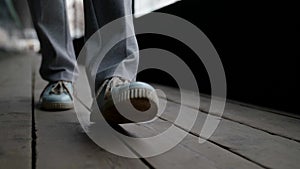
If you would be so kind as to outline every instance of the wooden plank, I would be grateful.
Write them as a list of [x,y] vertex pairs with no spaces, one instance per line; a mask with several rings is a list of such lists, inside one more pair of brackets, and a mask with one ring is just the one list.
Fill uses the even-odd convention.
[[[41,169],[66,168],[78,169],[87,168],[91,169],[96,168],[148,168],[141,160],[122,157],[109,153],[98,146],[84,133],[78,121],[74,110],[53,112],[41,110],[37,108],[35,110],[35,126],[37,130],[36,135],[37,135],[36,146],[37,155],[36,160],[36,168]],[[35,87],[35,99],[37,104],[40,93],[46,84],[46,82],[41,79],[37,72]],[[37,61],[37,66],[38,64],[40,61]]]
[[[226,104],[225,110],[223,114],[223,118],[241,123],[252,127],[258,129],[277,135],[300,142],[300,120],[297,116],[290,113],[281,113],[281,114],[269,112],[262,110],[257,109],[246,106],[228,101]],[[177,103],[180,103],[180,96],[179,91],[173,88],[164,86],[156,86],[162,90],[168,95],[169,99]],[[208,112],[209,107],[210,103],[209,104],[210,100],[206,97],[201,96],[201,104],[200,109],[204,112]],[[194,99],[195,95],[193,92],[185,90],[184,92],[189,95],[189,99],[183,102],[188,106],[195,106]]]
[[[300,163],[300,144],[295,141],[280,137],[281,136],[272,135],[268,133],[230,120],[222,119],[217,129],[209,140],[214,143],[228,150],[245,158],[262,166],[269,168],[297,168]],[[171,122],[174,122],[177,116],[177,113],[180,105],[170,102],[171,106],[167,107],[165,113],[162,114],[162,118],[167,120]],[[207,116],[204,112],[199,112],[195,125],[191,132],[197,135],[202,127]],[[193,108],[185,107],[184,112],[188,119],[190,115],[189,111],[192,111]],[[184,124],[176,124],[184,128]]]
[[287,112],[280,110],[276,110],[271,108],[258,106],[256,105],[246,103],[237,101],[235,100],[227,100],[231,103],[236,105],[240,105],[241,106],[250,108],[259,110],[270,113],[281,115],[293,118],[300,119],[300,114]]
[[[182,142],[172,149],[167,152],[157,156],[148,158],[145,159],[155,168],[190,168],[201,169],[211,168],[226,169],[239,168],[248,169],[261,168],[261,167],[245,159],[222,148],[210,142],[206,142],[201,145],[198,141],[198,137],[188,134],[183,140]],[[158,119],[150,123],[135,124],[131,124],[123,125],[124,129],[133,135],[137,137],[147,137],[154,136],[168,129],[172,124],[169,122]]]
[[[258,168],[260,167],[240,157],[218,147],[212,144],[196,150],[203,153],[196,153],[188,148],[184,148],[184,146],[180,145],[177,146],[173,149],[167,153],[165,153],[156,157],[146,159],[151,166],[155,168],[182,168],[188,166],[190,168],[216,168],[217,165],[219,169],[220,168],[231,168],[234,166],[239,166],[242,168]],[[156,125],[156,130],[147,131],[148,125],[143,123],[138,125],[122,125],[129,131],[133,131],[139,137],[144,137],[156,135],[162,132],[167,128],[166,125],[171,123],[164,121],[166,122],[160,123],[149,123]],[[159,147],[154,147],[146,143],[141,143],[143,149],[150,152],[155,148],[161,149],[160,148],[161,145],[156,145]],[[193,140],[193,143],[187,143],[195,147],[199,146],[197,137],[193,136],[193,138],[188,141]],[[128,126],[134,127],[135,126],[142,126],[142,131],[137,128],[128,128]],[[135,149],[137,153],[136,144],[128,144],[132,146],[131,149]],[[89,106],[89,99],[82,97]],[[224,155],[224,157],[220,158],[220,154]],[[210,149],[216,150],[211,152]],[[210,154],[209,156],[202,154]],[[144,127],[147,130],[143,130]],[[143,156],[140,153],[139,156]],[[192,163],[193,165],[187,165]],[[161,122],[163,121],[157,119]],[[188,137],[192,137],[191,135]]]
[[21,54],[11,54],[0,52],[0,70],[1,74],[0,79],[0,150],[0,168],[22,168],[27,169],[31,168],[31,57],[29,54],[19,55]]

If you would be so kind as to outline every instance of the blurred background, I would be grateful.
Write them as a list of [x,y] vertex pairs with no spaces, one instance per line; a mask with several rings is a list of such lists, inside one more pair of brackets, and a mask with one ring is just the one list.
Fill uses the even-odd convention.
[[[299,92],[299,62],[297,58],[299,55],[299,19],[297,5],[292,1],[277,2],[273,1],[231,1],[229,2],[212,0],[208,1],[192,0],[134,0],[133,5],[133,11],[135,15],[135,22],[139,22],[142,17],[153,11],[163,12],[176,15],[185,19],[196,25],[199,29],[203,31],[213,44],[218,52],[224,66],[227,79],[228,94],[228,98],[237,101],[284,111],[299,113],[297,108]],[[31,51],[38,52],[40,48],[36,35],[31,23],[31,19],[26,0],[0,0],[0,50],[7,52],[26,52]],[[201,93],[210,94],[210,85],[206,70],[196,55],[185,45],[171,38],[159,35],[147,34],[137,36],[141,49],[150,48],[161,48],[173,52],[183,59],[192,69],[196,77]],[[78,54],[84,42],[82,37],[84,29],[83,11],[82,0],[66,0],[71,33],[74,40],[74,48]],[[172,86],[177,86],[172,78],[165,73],[160,72],[156,70],[147,70],[139,74],[138,79],[150,82],[154,82]]]

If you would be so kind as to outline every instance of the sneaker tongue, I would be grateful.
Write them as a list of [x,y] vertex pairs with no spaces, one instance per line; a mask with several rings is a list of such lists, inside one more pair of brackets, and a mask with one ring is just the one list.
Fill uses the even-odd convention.
[[124,84],[129,83],[129,81],[121,78],[119,77],[113,77],[109,82],[107,86],[108,87],[108,91],[109,90],[114,87],[117,87]]
[[110,79],[108,79],[104,81],[98,90],[97,95],[96,93],[96,97],[100,96],[101,94],[102,91],[103,93],[103,97],[106,99],[110,97],[111,93],[111,89],[115,87],[117,87],[130,82],[129,80],[126,80],[119,77],[113,77]]
[[64,83],[60,81],[56,83],[52,88],[50,94],[54,94],[58,95],[63,93],[64,91],[64,85],[61,83]]

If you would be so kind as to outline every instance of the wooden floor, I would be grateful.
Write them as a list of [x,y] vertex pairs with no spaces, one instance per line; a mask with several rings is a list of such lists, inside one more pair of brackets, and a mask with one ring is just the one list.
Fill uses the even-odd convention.
[[[40,56],[29,54],[9,54],[0,52],[0,157],[0,169],[27,169],[31,168],[46,169],[75,169],[132,168],[140,169],[145,168],[179,169],[184,168],[207,169],[211,168],[222,169],[263,168],[286,169],[295,169],[300,168],[300,114],[292,114],[258,107],[231,101],[226,104],[226,108],[219,126],[211,138],[203,144],[198,143],[199,136],[196,127],[189,131],[179,124],[174,125],[179,129],[188,133],[187,137],[179,144],[169,151],[157,156],[148,158],[132,159],[118,156],[104,150],[93,142],[83,131],[73,110],[61,112],[48,112],[39,110],[36,106],[41,91],[46,83],[39,75],[38,69],[40,62]],[[166,109],[156,121],[146,124],[135,124],[123,126],[127,131],[141,137],[156,135],[173,125],[180,105],[180,95],[176,89],[159,85],[154,86],[166,92],[168,103]],[[202,95],[200,108],[196,124],[202,125],[207,116],[210,99]],[[189,110],[196,110],[193,106],[193,92],[185,91],[190,96],[190,100],[185,103],[185,114],[189,117]]]

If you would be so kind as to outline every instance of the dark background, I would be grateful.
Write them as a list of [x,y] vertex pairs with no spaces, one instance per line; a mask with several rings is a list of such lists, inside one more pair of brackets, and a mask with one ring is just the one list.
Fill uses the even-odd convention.
[[[203,31],[210,40],[218,52],[223,63],[227,79],[228,95],[229,99],[291,112],[298,113],[299,89],[299,70],[297,57],[299,57],[299,17],[295,14],[300,12],[296,8],[296,4],[286,1],[282,2],[264,1],[238,1],[224,2],[213,0],[208,1],[192,0],[184,0],[157,11],[176,15],[183,18],[194,24]],[[206,71],[197,56],[187,47],[183,44],[173,39],[163,36],[146,34],[138,36],[139,45],[141,49],[154,47],[168,50],[180,56],[192,69],[197,79],[201,92],[209,94],[210,90],[209,80]],[[170,85],[174,85],[174,81],[164,73],[152,70],[148,70],[139,74],[138,79],[153,82],[157,82]]]

